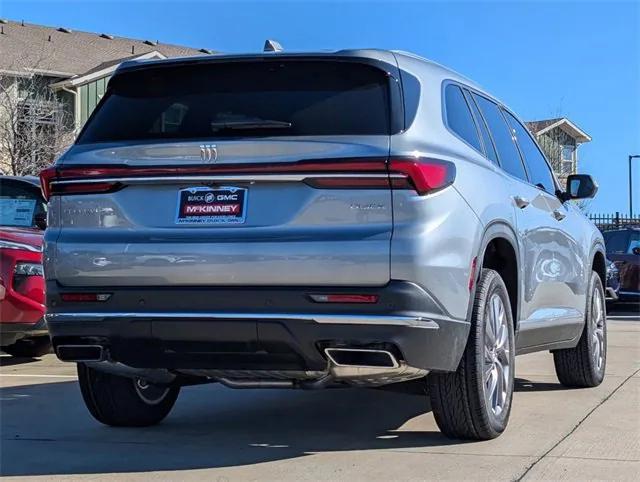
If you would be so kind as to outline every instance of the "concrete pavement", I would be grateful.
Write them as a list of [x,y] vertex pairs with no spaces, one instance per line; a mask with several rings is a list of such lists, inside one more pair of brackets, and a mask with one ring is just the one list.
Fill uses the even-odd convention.
[[142,429],[118,429],[101,426],[90,417],[81,399],[72,364],[62,364],[50,355],[37,362],[0,357],[0,473],[5,476],[84,478],[95,480],[201,480],[227,481],[242,480],[410,480],[441,479],[514,480],[565,479],[638,480],[640,471],[640,319],[634,314],[610,318],[607,375],[603,385],[594,389],[567,390],[557,384],[551,356],[545,352],[516,358],[517,387],[509,427],[501,437],[493,441],[469,443],[448,440],[439,433],[425,397],[378,390],[349,389],[320,391],[232,390],[214,384],[184,388],[171,415],[160,426]]

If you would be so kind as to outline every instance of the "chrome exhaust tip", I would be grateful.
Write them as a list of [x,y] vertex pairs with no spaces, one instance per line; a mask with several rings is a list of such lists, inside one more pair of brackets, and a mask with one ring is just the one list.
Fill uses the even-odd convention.
[[324,351],[331,364],[336,367],[354,367],[377,368],[394,369],[400,367],[399,363],[393,354],[386,350],[368,349],[344,348],[326,348]]
[[58,358],[63,361],[68,362],[99,362],[105,360],[105,352],[104,347],[97,345],[58,345],[55,350]]

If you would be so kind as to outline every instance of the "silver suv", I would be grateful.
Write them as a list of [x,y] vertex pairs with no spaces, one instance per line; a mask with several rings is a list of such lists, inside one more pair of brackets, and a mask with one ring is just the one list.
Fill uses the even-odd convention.
[[230,387],[320,388],[338,386],[377,386],[415,380],[426,385],[437,424],[447,436],[484,440],[498,436],[507,426],[514,386],[514,355],[550,349],[561,384],[592,388],[603,381],[606,357],[606,328],[604,304],[605,250],[601,234],[568,200],[593,196],[598,188],[588,175],[569,176],[567,191],[561,188],[533,137],[507,107],[469,80],[441,66],[407,53],[375,50],[351,50],[332,53],[228,55],[124,63],[111,78],[106,93],[73,146],[40,177],[50,204],[45,253],[48,324],[58,358],[76,362],[84,401],[96,420],[114,426],[142,426],[160,422],[171,409],[182,385],[216,381]]

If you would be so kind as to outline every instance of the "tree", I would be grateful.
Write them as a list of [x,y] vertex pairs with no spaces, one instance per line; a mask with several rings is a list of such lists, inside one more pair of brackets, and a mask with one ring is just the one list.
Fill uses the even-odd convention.
[[21,68],[8,74],[0,73],[0,169],[7,174],[20,176],[37,174],[40,170],[46,167],[72,143],[75,135],[73,116],[58,94],[52,91],[49,86],[53,79]]

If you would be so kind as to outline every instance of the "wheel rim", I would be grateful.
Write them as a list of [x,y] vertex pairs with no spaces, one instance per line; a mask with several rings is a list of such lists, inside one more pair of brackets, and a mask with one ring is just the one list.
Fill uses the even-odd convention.
[[163,401],[169,392],[170,387],[159,386],[151,384],[137,377],[133,382],[136,391],[139,397],[146,403],[150,405],[155,405]]
[[487,405],[495,416],[500,416],[503,412],[508,401],[508,395],[510,388],[511,367],[510,362],[510,342],[508,321],[503,301],[497,293],[490,297],[484,320],[484,348],[483,381],[485,400]]
[[592,298],[592,309],[591,313],[592,325],[592,333],[591,337],[592,353],[594,365],[597,371],[601,371],[603,367],[605,359],[605,320],[604,305],[601,292],[595,286]]

